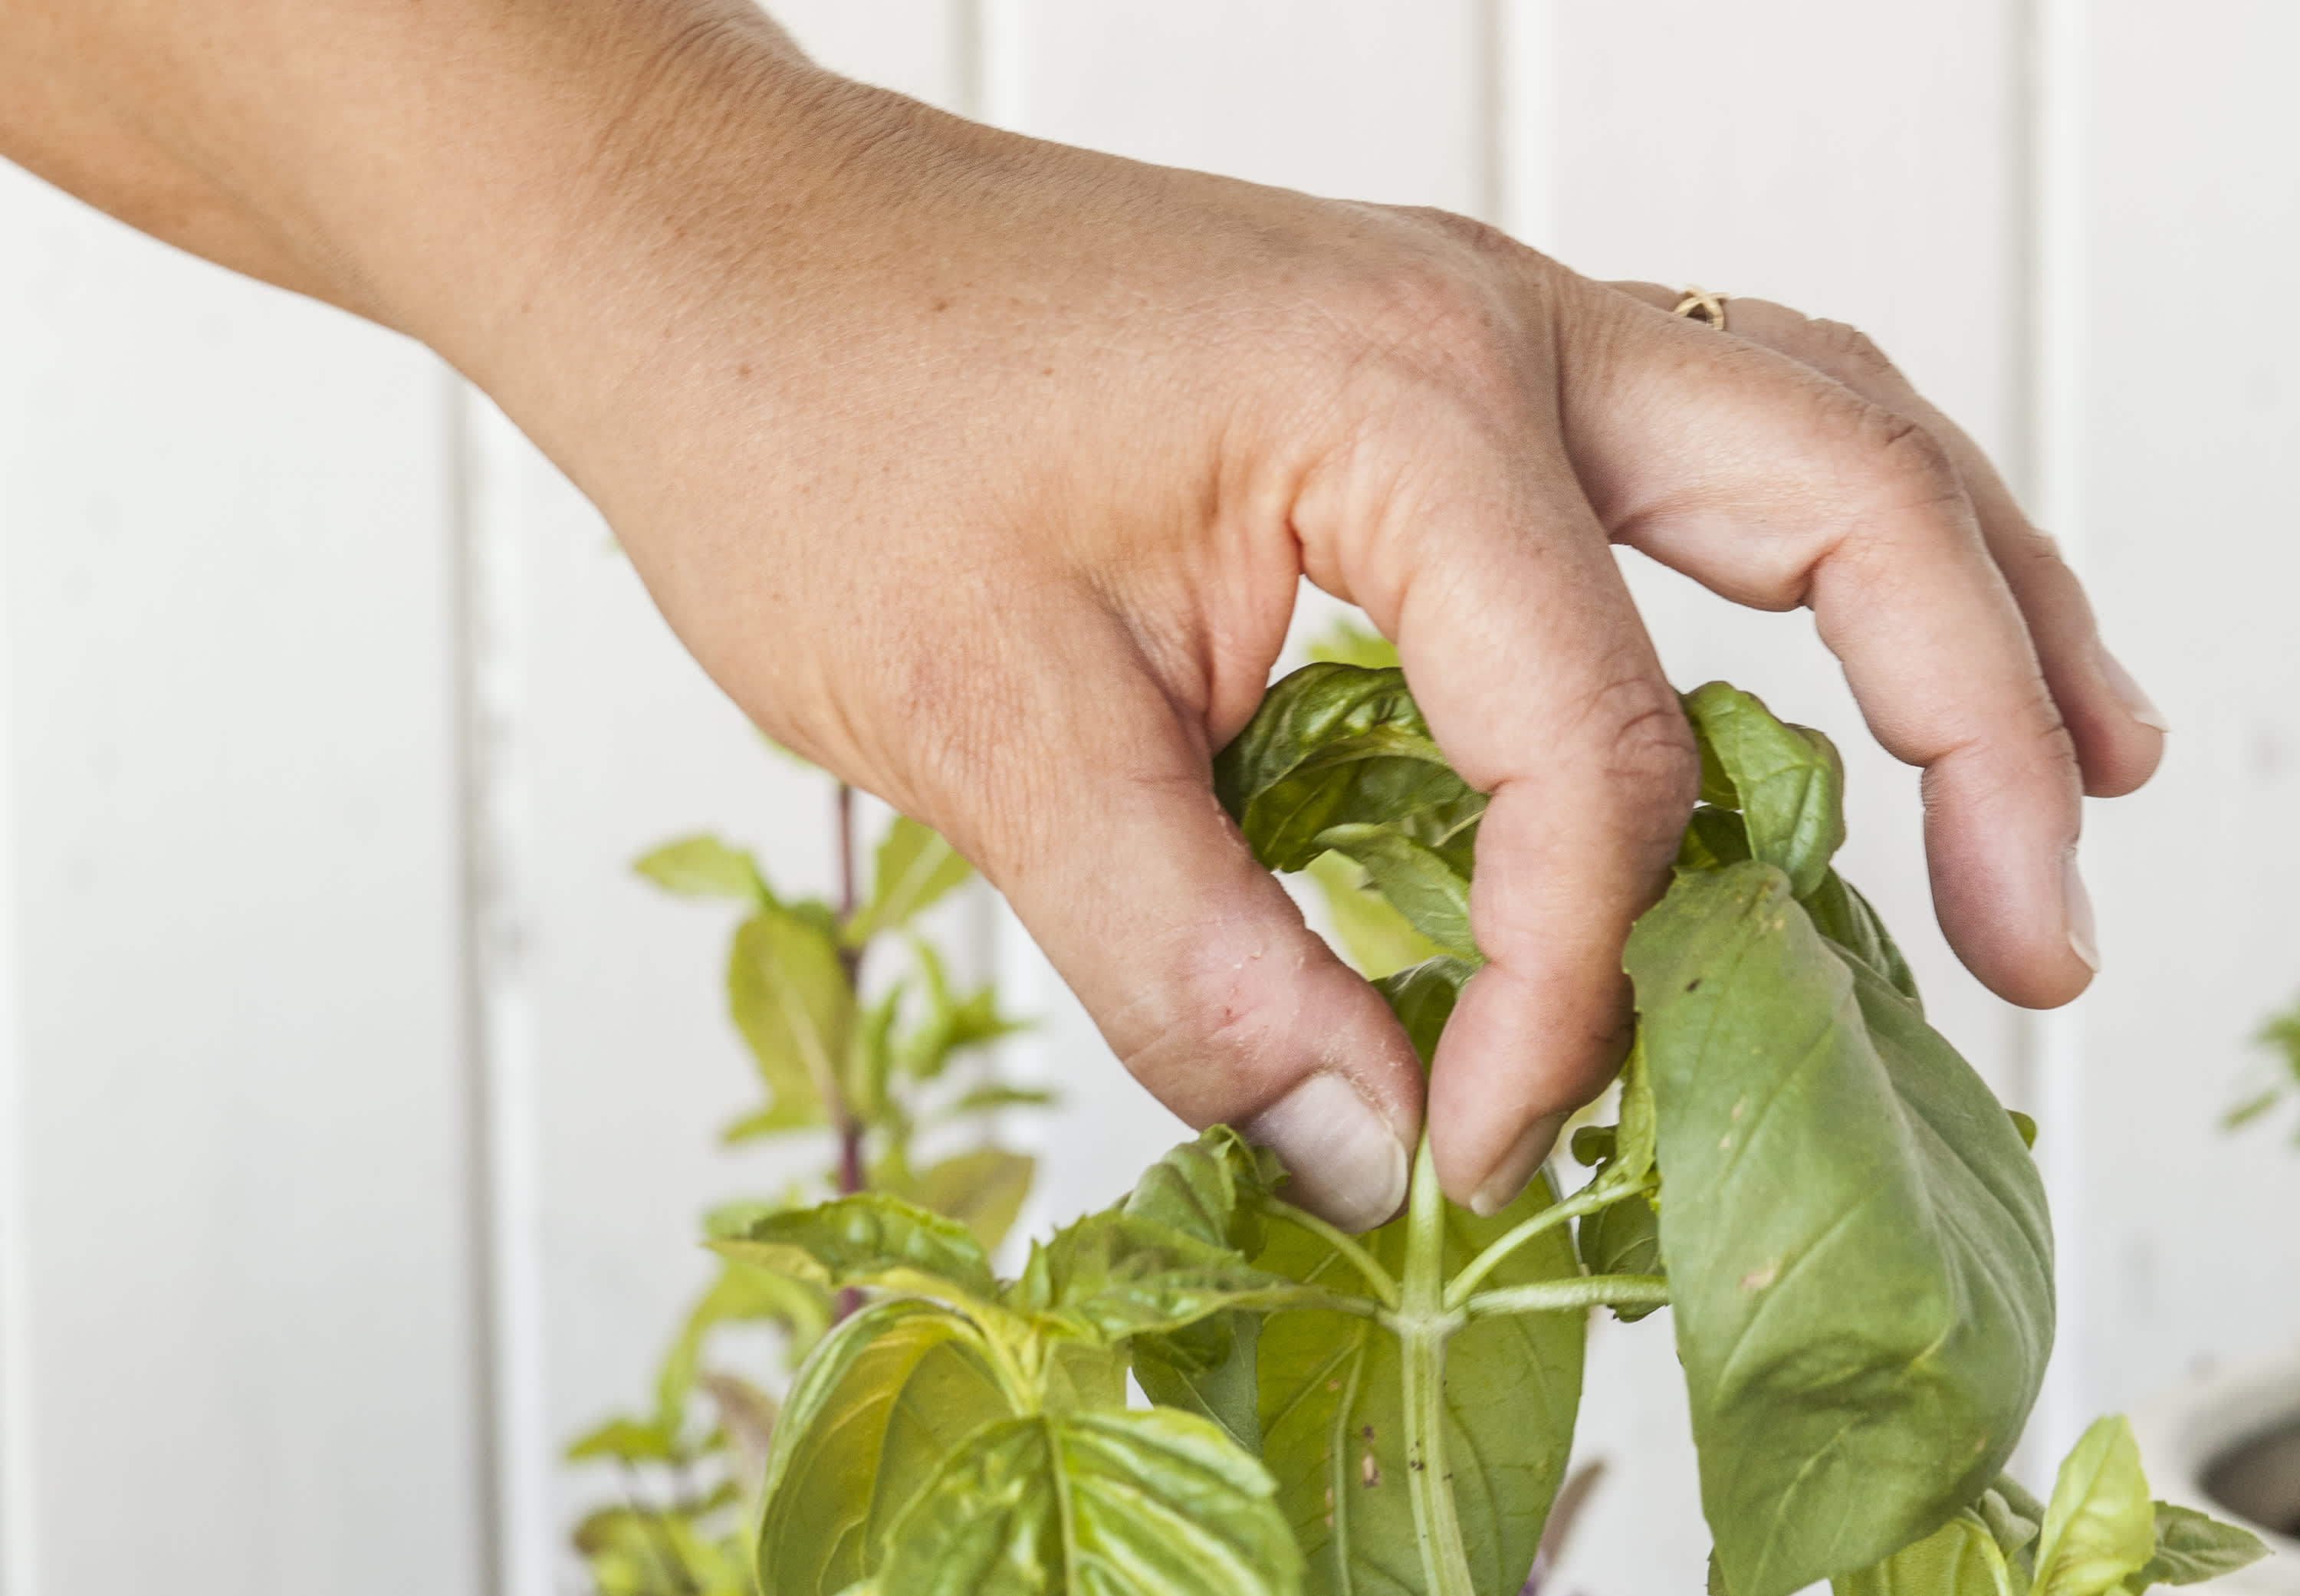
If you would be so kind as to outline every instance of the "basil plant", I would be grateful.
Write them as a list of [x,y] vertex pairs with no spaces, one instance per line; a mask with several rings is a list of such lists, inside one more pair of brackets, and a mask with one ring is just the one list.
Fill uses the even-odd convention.
[[[1667,896],[1636,925],[1624,956],[1639,1015],[1615,1123],[1576,1137],[1594,1177],[1565,1199],[1546,1171],[1507,1209],[1481,1218],[1443,1200],[1424,1142],[1403,1215],[1357,1238],[1288,1203],[1273,1157],[1218,1126],[1168,1153],[1122,1201],[1034,1245],[1018,1279],[1001,1280],[965,1227],[879,1193],[762,1218],[721,1251],[827,1290],[862,1290],[870,1304],[828,1333],[800,1370],[773,1433],[754,1551],[765,1596],[1006,1596],[1010,1593],[1509,1596],[1526,1580],[1571,1445],[1590,1309],[1638,1318],[1665,1303],[1689,1396],[1716,1591],[1779,1596],[1830,1579],[1841,1596],[2119,1596],[2209,1576],[2258,1555],[2249,1536],[2149,1500],[2121,1420],[2087,1436],[2047,1507],[2001,1475],[2038,1391],[2054,1332],[2051,1226],[2027,1131],[1927,1021],[1908,968],[1872,909],[1830,864],[1843,836],[1841,762],[1829,741],[1721,683],[1686,696],[1704,779]],[[1216,765],[1217,792],[1262,860],[1279,871],[1348,865],[1428,956],[1378,982],[1426,1061],[1479,958],[1467,906],[1482,798],[1441,757],[1399,671],[1328,660],[1285,678]]]

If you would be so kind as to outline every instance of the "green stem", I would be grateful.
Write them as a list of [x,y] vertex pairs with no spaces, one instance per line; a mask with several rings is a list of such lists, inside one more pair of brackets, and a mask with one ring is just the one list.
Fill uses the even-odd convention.
[[1396,1309],[1399,1303],[1399,1288],[1395,1279],[1358,1241],[1320,1218],[1277,1198],[1265,1196],[1260,1204],[1269,1218],[1294,1225],[1319,1238],[1357,1269],[1385,1308]]
[[1313,1286],[1255,1294],[1239,1305],[1252,1311],[1278,1312],[1307,1310],[1328,1311],[1378,1319],[1386,1318],[1386,1309],[1373,1299],[1354,1293],[1329,1292]]
[[1469,1297],[1462,1309],[1469,1318],[1581,1309],[1600,1304],[1620,1307],[1666,1305],[1670,1299],[1666,1278],[1655,1276],[1604,1275],[1500,1288]]
[[1399,1334],[1407,1484],[1428,1596],[1477,1596],[1467,1560],[1446,1465],[1445,1446],[1444,1347],[1452,1326],[1443,1301],[1444,1204],[1426,1129],[1412,1169],[1405,1270],[1395,1326]]
[[1550,1205],[1515,1226],[1485,1248],[1454,1276],[1444,1293],[1444,1305],[1449,1309],[1462,1307],[1479,1283],[1526,1242],[1573,1218],[1609,1206],[1634,1195],[1642,1195],[1649,1187],[1644,1184],[1624,1184],[1606,1189],[1601,1180],[1571,1199]]

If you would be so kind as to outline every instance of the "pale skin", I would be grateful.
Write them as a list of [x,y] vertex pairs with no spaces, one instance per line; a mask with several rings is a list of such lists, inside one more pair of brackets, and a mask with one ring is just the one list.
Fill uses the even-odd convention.
[[[1304,1202],[1354,1228],[1395,1212],[1424,1116],[1446,1194],[1489,1211],[1529,1177],[1567,1111],[1601,1089],[1625,1044],[1625,932],[1660,891],[1697,780],[1691,740],[1608,546],[1625,543],[1746,605],[1812,609],[1880,744],[1922,771],[1934,898],[1950,943],[1996,993],[2037,1008],[2075,997],[2098,966],[2076,859],[2080,796],[2128,793],[2156,767],[2164,723],[2101,644],[2079,586],[1977,449],[1855,332],[1756,299],[1733,300],[1729,334],[1668,315],[1669,290],[1594,282],[1462,218],[1338,202],[1148,166],[985,129],[822,71],[738,0],[0,0],[0,154],[163,240],[421,338],[482,387],[602,509],[678,635],[744,711],[777,739],[946,832],[1007,896],[1138,1078],[1190,1123],[1236,1122],[1279,1149]],[[1490,962],[1467,989],[1428,1084],[1379,998],[1330,954],[1213,802],[1208,760],[1247,719],[1273,667],[1304,573],[1392,637],[1440,744],[1493,802],[1479,838],[1473,929]]]

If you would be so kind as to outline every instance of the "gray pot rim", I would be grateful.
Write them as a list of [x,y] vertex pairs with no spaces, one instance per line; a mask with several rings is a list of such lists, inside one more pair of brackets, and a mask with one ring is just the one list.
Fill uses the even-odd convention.
[[2210,1467],[2231,1451],[2279,1431],[2300,1426],[2300,1343],[2283,1352],[2236,1364],[2174,1389],[2132,1415],[2133,1427],[2152,1489],[2159,1499],[2204,1510],[2253,1530],[2277,1554],[2210,1587],[2231,1596],[2300,1596],[2300,1540],[2245,1519],[2210,1498],[2202,1484]]

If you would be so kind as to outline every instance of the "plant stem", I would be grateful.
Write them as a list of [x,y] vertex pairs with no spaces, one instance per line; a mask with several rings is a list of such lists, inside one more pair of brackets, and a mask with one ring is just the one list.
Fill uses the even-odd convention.
[[1647,1185],[1625,1184],[1604,1190],[1600,1182],[1569,1199],[1552,1205],[1533,1215],[1489,1244],[1456,1275],[1445,1292],[1445,1306],[1460,1308],[1481,1281],[1526,1242],[1570,1220],[1647,1191]]
[[1670,1299],[1666,1278],[1656,1276],[1606,1275],[1545,1282],[1496,1289],[1470,1297],[1461,1309],[1468,1318],[1575,1309],[1600,1304],[1620,1307],[1666,1305]]
[[[864,1128],[834,1081],[828,1107],[838,1133],[838,1160],[835,1180],[839,1195],[850,1195],[863,1190],[867,1183],[862,1160]],[[843,780],[838,784],[836,800],[839,923],[843,927],[856,913],[859,899],[854,844],[854,789]],[[841,937],[837,955],[850,989],[858,989],[862,950],[848,947]],[[862,1293],[851,1286],[839,1293],[833,1322],[844,1319],[861,1308]]]
[[1452,1326],[1443,1301],[1444,1203],[1425,1127],[1412,1170],[1405,1268],[1395,1326],[1400,1339],[1402,1391],[1408,1489],[1428,1596],[1476,1596],[1452,1492],[1445,1449],[1444,1348]]
[[1322,1219],[1276,1197],[1264,1197],[1261,1206],[1267,1216],[1305,1230],[1332,1247],[1337,1253],[1356,1268],[1384,1307],[1395,1310],[1400,1304],[1399,1288],[1394,1277],[1354,1238]]

